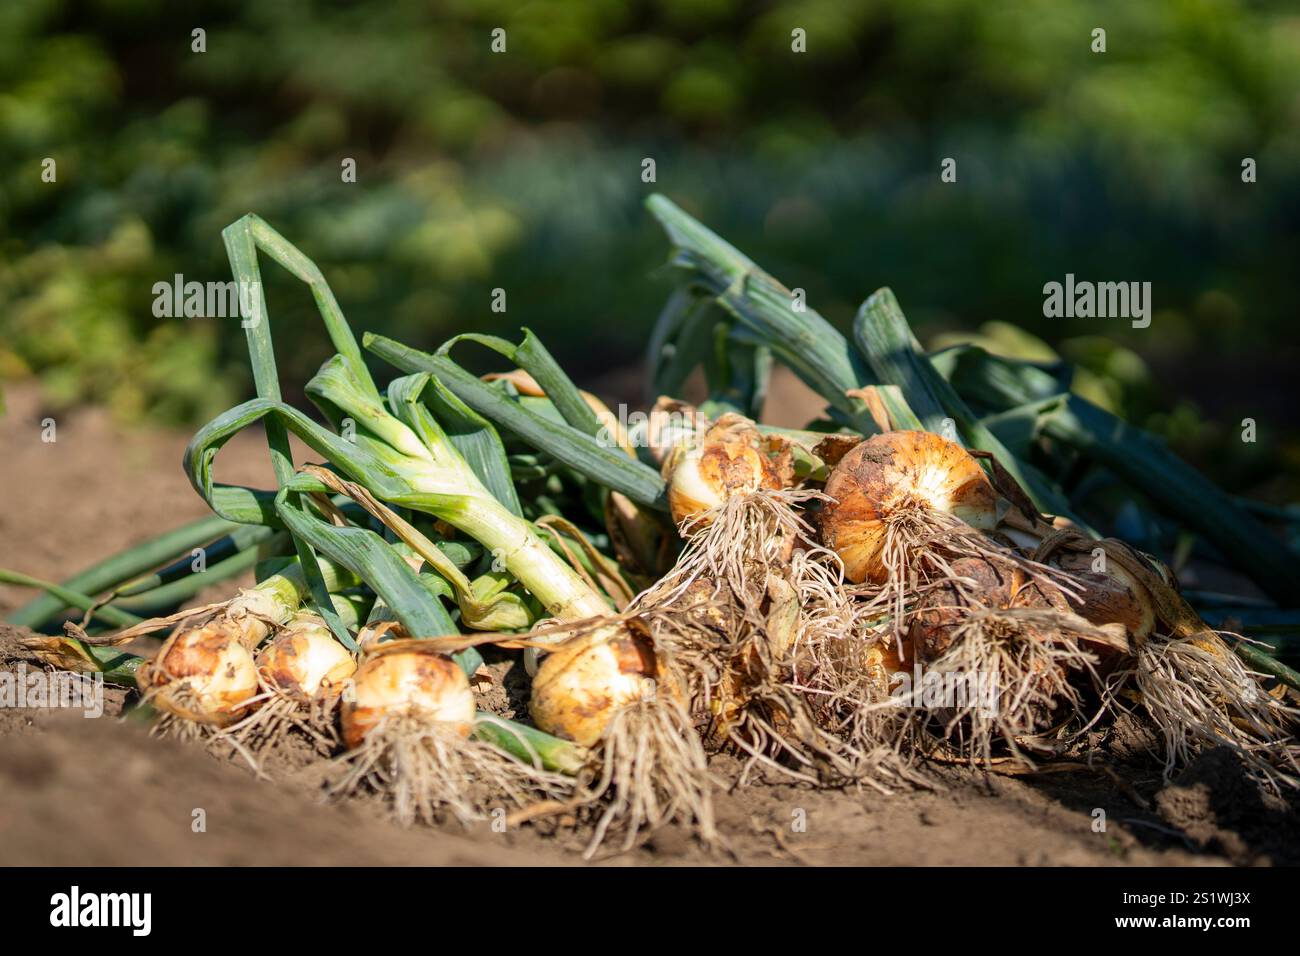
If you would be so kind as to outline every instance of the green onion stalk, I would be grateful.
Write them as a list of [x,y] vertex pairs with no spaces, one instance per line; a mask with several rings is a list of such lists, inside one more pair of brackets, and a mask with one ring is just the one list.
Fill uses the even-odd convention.
[[[532,526],[498,499],[457,449],[425,402],[457,407],[460,402],[429,374],[408,375],[390,384],[386,405],[376,390],[356,376],[342,355],[333,357],[308,384],[307,392],[332,421],[352,420],[356,435],[350,440],[330,431],[284,403],[255,399],[226,412],[202,428],[185,451],[186,469],[197,490],[210,502],[216,501],[210,466],[220,446],[241,429],[264,418],[272,417],[327,459],[333,468],[381,502],[430,514],[476,540],[557,619],[570,621],[606,615],[611,608],[548,545]],[[289,491],[318,492],[334,490],[319,473],[298,475],[286,486]],[[427,560],[434,556],[415,531],[402,528],[402,538]]]
[[[73,606],[86,611],[93,601],[84,605],[68,598],[67,594],[92,595],[116,588],[167,561],[190,552],[195,547],[204,546],[210,560],[225,559],[229,550],[242,551],[248,544],[240,539],[252,532],[255,538],[269,537],[274,529],[248,528],[215,515],[211,515],[168,532],[100,562],[55,586],[40,582],[30,586],[42,587],[46,592],[9,615],[7,621],[38,630],[63,609]],[[125,626],[121,618],[112,619],[111,612],[97,615],[106,623],[115,626]],[[130,619],[126,624],[138,622]]]

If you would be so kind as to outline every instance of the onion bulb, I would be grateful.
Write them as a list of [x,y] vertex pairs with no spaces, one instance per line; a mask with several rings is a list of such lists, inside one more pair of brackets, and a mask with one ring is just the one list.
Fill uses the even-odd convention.
[[435,652],[406,647],[369,657],[356,671],[353,682],[353,692],[345,697],[342,709],[342,727],[345,744],[350,748],[358,747],[369,734],[389,718],[410,717],[467,738],[472,731],[476,710],[475,697],[464,672],[449,656]]
[[615,714],[624,707],[655,695],[659,668],[652,641],[628,630],[601,630],[568,640],[544,658],[532,685],[530,711],[537,726],[548,733],[590,747],[600,741]]
[[643,620],[634,619],[626,624],[608,624],[567,640],[545,658],[533,682],[530,710],[536,726],[553,735],[592,748],[593,761],[582,789],[587,803],[599,813],[586,854],[589,858],[612,830],[624,830],[623,849],[631,849],[639,835],[673,820],[689,825],[706,845],[716,841],[707,758],[666,657],[661,657]]
[[[1082,533],[1069,519],[1058,517],[1048,521],[1037,515],[1026,515],[1020,508],[1007,511],[995,533],[1035,560],[1047,562],[1068,573],[1068,587],[1079,596],[1070,602],[1072,609],[1094,624],[1123,624],[1134,647],[1140,645],[1154,632],[1158,616],[1151,586],[1166,590],[1173,576],[1161,563],[1115,539],[1096,540]],[[1101,565],[1097,565],[1098,556],[1103,558]]]
[[731,496],[764,489],[779,490],[789,485],[791,475],[785,458],[776,455],[751,421],[741,416],[729,413],[722,416],[702,434],[697,434],[687,443],[677,446],[665,461],[663,472],[669,482],[668,496],[671,513],[678,526],[696,516],[720,506]]
[[476,699],[465,672],[451,657],[427,648],[428,641],[408,639],[379,644],[355,672],[351,693],[344,693],[341,709],[342,736],[347,749],[334,760],[327,778],[329,792],[338,797],[363,789],[386,796],[398,821],[408,825],[418,819],[433,823],[450,814],[466,825],[496,811],[504,800],[523,808],[539,798],[554,799],[571,796],[571,782],[565,776],[545,770],[539,763],[518,759],[489,741],[472,735],[476,725]]
[[300,614],[271,641],[262,648],[257,657],[258,670],[263,681],[284,695],[301,699],[310,699],[337,689],[356,671],[356,664],[351,654],[337,641],[321,618],[311,614]]
[[839,461],[827,482],[826,494],[836,502],[823,510],[820,521],[824,543],[841,557],[849,581],[882,583],[889,575],[884,556],[890,520],[910,515],[949,515],[978,530],[992,530],[998,521],[997,494],[979,463],[962,447],[935,434],[921,431],[893,431],[876,435],[851,450]]
[[137,681],[146,699],[168,714],[201,724],[223,727],[233,722],[258,690],[258,674],[253,655],[241,640],[240,632],[225,619],[217,618],[198,627],[180,629],[165,642],[154,659],[138,668]]
[[1081,602],[1073,609],[1092,623],[1100,625],[1115,623],[1122,624],[1135,645],[1139,645],[1151,635],[1156,625],[1155,606],[1147,588],[1118,562],[1107,561],[1105,573],[1092,573],[1092,555],[1070,554],[1061,557],[1057,564],[1075,577],[1074,588],[1080,592]]

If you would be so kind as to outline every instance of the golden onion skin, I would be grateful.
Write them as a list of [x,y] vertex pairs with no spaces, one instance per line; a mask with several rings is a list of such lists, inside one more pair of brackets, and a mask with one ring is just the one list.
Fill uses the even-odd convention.
[[785,486],[779,467],[763,450],[763,438],[750,421],[734,414],[723,416],[692,445],[678,447],[665,464],[664,471],[669,480],[668,497],[671,514],[678,526],[695,515],[719,506],[731,495],[764,489],[777,490]]
[[887,572],[880,560],[886,534],[885,519],[893,509],[920,504],[935,512],[953,515],[976,529],[991,530],[997,525],[997,494],[980,464],[961,446],[932,433],[920,431],[893,431],[876,435],[855,447],[838,462],[824,489],[834,501],[819,515],[823,543],[842,557],[847,578],[854,583],[884,581]]
[[338,687],[357,670],[353,656],[333,636],[323,622],[294,622],[264,647],[258,655],[258,669],[263,680],[283,692],[297,697],[310,698]]
[[569,641],[544,658],[532,685],[530,712],[537,726],[548,733],[590,747],[598,743],[614,715],[623,706],[654,696],[659,672],[652,643],[647,639],[622,629],[613,635],[604,631]]
[[142,666],[136,674],[140,689],[154,705],[168,713],[196,722],[225,727],[238,717],[243,706],[258,691],[257,668],[252,654],[239,639],[235,630],[219,619],[199,627],[177,632],[165,642],[155,659]]
[[406,713],[440,725],[467,738],[473,729],[476,710],[475,697],[464,671],[449,657],[433,652],[414,650],[403,650],[370,657],[355,671],[352,694],[343,695],[342,726],[346,747],[356,748],[385,717]]
[[909,644],[905,638],[901,652],[896,640],[887,639],[871,646],[866,652],[863,666],[882,695],[888,695],[894,686],[893,675],[900,672],[907,673],[910,669],[903,659],[909,655]]
[[1107,561],[1105,573],[1091,572],[1093,557],[1089,554],[1063,554],[1057,564],[1083,580],[1085,586],[1081,590],[1082,606],[1072,606],[1075,611],[1094,624],[1101,625],[1112,623],[1122,624],[1134,643],[1140,643],[1150,636],[1156,624],[1155,606],[1147,589],[1117,562]]

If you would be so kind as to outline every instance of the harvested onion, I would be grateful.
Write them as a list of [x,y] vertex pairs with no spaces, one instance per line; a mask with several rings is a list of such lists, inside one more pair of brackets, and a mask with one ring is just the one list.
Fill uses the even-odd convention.
[[532,684],[530,711],[537,726],[551,734],[590,747],[599,742],[617,711],[626,706],[654,695],[659,671],[653,647],[649,640],[624,631],[599,631],[572,639],[544,658]]
[[[1048,562],[1068,573],[1071,588],[1075,593],[1076,611],[1094,624],[1120,623],[1124,626],[1134,647],[1138,646],[1152,634],[1157,622],[1155,603],[1150,585],[1154,581],[1164,588],[1166,572],[1151,569],[1154,559],[1139,554],[1118,539],[1093,540],[1080,532],[1068,519],[1058,518],[1048,521],[1035,514],[1026,514],[1022,509],[1013,508],[1004,516],[996,533],[1037,560]],[[1098,550],[1103,561],[1098,566]]]
[[450,658],[442,654],[407,648],[371,657],[356,670],[351,693],[343,700],[342,719],[344,741],[350,749],[359,746],[369,734],[386,721],[406,718],[437,727],[461,737],[468,737],[472,729],[475,715],[475,699],[467,678],[461,668]]
[[706,756],[685,705],[671,662],[659,652],[637,618],[625,625],[607,624],[569,639],[544,659],[533,683],[530,710],[536,724],[548,733],[592,747],[594,757],[584,789],[586,806],[597,807],[593,836],[586,850],[590,857],[613,827],[624,831],[623,850],[631,847],[642,833],[675,819],[690,825],[707,845],[716,840]]
[[422,640],[403,640],[380,644],[356,672],[351,692],[344,695],[341,726],[347,750],[336,762],[329,788],[336,796],[364,788],[389,798],[398,821],[409,824],[417,818],[432,823],[447,812],[466,824],[484,818],[506,798],[521,808],[539,797],[554,799],[569,795],[572,783],[565,777],[517,759],[488,742],[472,736],[476,718],[475,696],[463,671],[450,657],[422,646]]
[[338,743],[334,717],[341,689],[356,668],[352,654],[336,640],[321,617],[305,611],[299,613],[270,641],[258,651],[256,658],[262,693],[249,702],[249,715],[228,728],[230,741],[245,748],[245,756],[252,759],[248,751],[258,752],[279,743],[295,729],[312,740],[320,752],[327,753]]
[[146,699],[169,715],[212,727],[225,727],[237,719],[258,690],[258,674],[253,655],[244,642],[245,635],[226,618],[218,618],[196,627],[181,629],[165,642],[155,659],[142,665],[137,672],[137,680]]
[[356,664],[351,654],[333,636],[323,619],[313,614],[301,614],[260,650],[257,656],[258,671],[262,679],[281,694],[303,700],[311,699],[338,689],[356,671]]
[[722,416],[702,433],[696,433],[687,441],[675,448],[665,461],[663,472],[669,482],[668,495],[670,510],[679,527],[689,520],[720,506],[731,496],[764,489],[777,490],[789,486],[792,476],[788,464],[788,454],[783,458],[776,454],[779,449],[767,442],[750,420],[731,413]]
[[885,555],[892,527],[914,517],[923,525],[914,533],[919,537],[931,530],[925,517],[950,516],[975,529],[992,530],[998,521],[997,494],[979,463],[957,444],[932,433],[919,431],[893,431],[876,435],[851,450],[839,461],[827,482],[825,492],[835,503],[822,510],[821,527],[824,542],[841,557],[849,581],[882,583],[890,574]]
[[806,520],[807,511],[826,497],[814,489],[797,487],[795,460],[799,445],[787,435],[763,435],[751,420],[728,413],[666,460],[670,506],[688,545],[675,566],[636,602],[636,607],[667,614],[674,620],[669,639],[678,657],[691,665],[698,706],[707,702],[711,740],[748,755],[745,773],[760,765],[781,770],[795,779],[814,783],[829,773],[841,778],[858,777],[865,754],[840,731],[844,722],[827,717],[834,734],[817,725],[816,712],[828,713],[856,691],[857,677],[848,677],[855,691],[840,695],[847,682],[829,672],[831,635],[853,628],[854,615],[836,555],[813,544],[816,533]]

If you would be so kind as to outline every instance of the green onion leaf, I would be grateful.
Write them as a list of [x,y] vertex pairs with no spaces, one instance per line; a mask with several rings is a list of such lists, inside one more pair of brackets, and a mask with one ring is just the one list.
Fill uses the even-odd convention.
[[630,458],[613,443],[606,443],[570,425],[560,425],[549,418],[525,406],[461,368],[446,355],[425,353],[385,337],[367,333],[364,338],[366,348],[405,372],[429,372],[472,409],[540,451],[544,451],[571,468],[604,486],[622,492],[637,503],[663,510],[667,508],[665,483],[655,470]]

